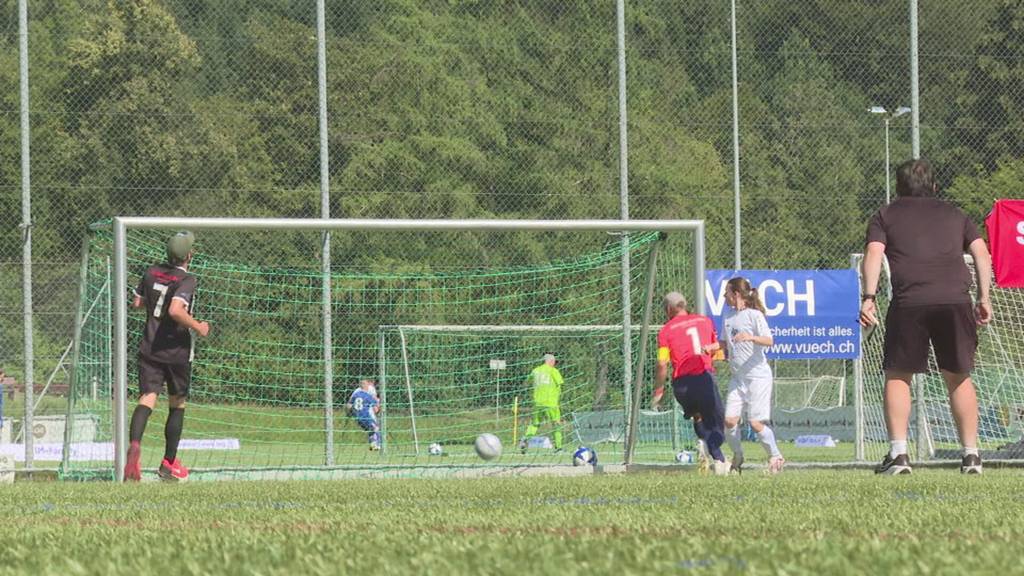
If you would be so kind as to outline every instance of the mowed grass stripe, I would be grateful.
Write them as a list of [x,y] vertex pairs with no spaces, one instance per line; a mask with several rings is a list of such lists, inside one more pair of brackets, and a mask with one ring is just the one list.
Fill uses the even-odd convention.
[[652,573],[715,574],[1010,573],[1017,569],[1024,528],[1017,520],[1024,511],[1024,496],[1018,492],[1024,474],[1014,470],[989,470],[984,477],[963,477],[952,471],[922,470],[907,478],[881,478],[865,472],[793,471],[774,478],[751,474],[741,477],[711,478],[688,474],[461,480],[412,480],[200,483],[180,485],[16,484],[0,492],[4,539],[0,573],[64,574],[79,573],[124,574],[173,566],[178,573],[279,574],[401,573],[410,574],[593,574]]

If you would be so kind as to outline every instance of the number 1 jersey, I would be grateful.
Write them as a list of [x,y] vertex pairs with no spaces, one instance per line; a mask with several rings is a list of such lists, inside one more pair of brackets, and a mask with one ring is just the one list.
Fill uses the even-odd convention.
[[703,347],[718,342],[713,321],[706,316],[691,314],[681,314],[674,317],[664,324],[658,335],[659,359],[670,359],[673,367],[672,378],[689,375],[697,375],[707,372],[713,372],[712,356],[703,353]]
[[140,356],[158,362],[173,364],[188,363],[191,359],[191,335],[188,329],[178,324],[168,313],[171,301],[175,299],[180,300],[184,303],[186,310],[191,310],[197,283],[196,277],[181,268],[164,263],[148,267],[135,291],[136,295],[142,298],[147,314],[146,322],[139,347]]

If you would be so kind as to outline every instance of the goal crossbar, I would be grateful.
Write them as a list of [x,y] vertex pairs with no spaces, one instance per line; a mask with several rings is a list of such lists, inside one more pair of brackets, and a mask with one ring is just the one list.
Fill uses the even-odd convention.
[[[703,220],[586,220],[406,219],[381,220],[375,219],[327,219],[176,217],[115,217],[112,221],[114,264],[113,397],[114,479],[122,482],[127,452],[127,345],[128,289],[127,266],[127,235],[129,230],[158,229],[235,230],[356,231],[547,231],[590,231],[626,235],[633,232],[661,232],[688,231],[694,233],[694,294],[703,295],[705,271],[705,225]],[[324,259],[324,298],[329,298],[330,266]],[[331,357],[329,332],[325,335],[324,356],[327,366]],[[698,313],[703,313],[704,299],[699,297],[695,301]],[[329,306],[325,305],[325,318],[329,318]],[[325,372],[325,385],[330,386],[327,381],[330,373]],[[325,322],[325,330],[329,330],[329,322]]]
[[[623,332],[623,325],[492,325],[459,325],[451,324],[433,325],[408,324],[404,325],[380,325],[379,330],[392,331],[466,333],[591,333],[597,332],[618,333]],[[640,327],[630,325],[629,329],[633,331],[639,331]],[[658,330],[662,325],[652,325],[649,329]]]
[[312,219],[169,217],[118,217],[113,219],[113,228],[142,229],[176,228],[234,230],[314,230],[319,231],[342,230],[439,231],[600,231],[616,233],[643,232],[704,231],[704,220],[505,220],[491,219],[454,219],[450,220],[432,219]]

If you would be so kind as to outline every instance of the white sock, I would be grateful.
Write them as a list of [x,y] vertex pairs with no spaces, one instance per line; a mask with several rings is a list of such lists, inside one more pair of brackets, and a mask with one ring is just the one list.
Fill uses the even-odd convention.
[[738,425],[731,428],[726,428],[726,438],[731,449],[735,457],[743,458],[743,452]]
[[963,446],[963,456],[970,456],[968,455],[978,456],[979,452],[977,447],[969,447]]
[[777,445],[773,431],[768,426],[764,426],[761,432],[757,434],[760,442],[770,457],[774,458],[777,457],[783,457]]
[[907,454],[907,440],[891,440],[889,445],[891,445],[889,454],[891,458],[895,458],[900,455],[904,455]]

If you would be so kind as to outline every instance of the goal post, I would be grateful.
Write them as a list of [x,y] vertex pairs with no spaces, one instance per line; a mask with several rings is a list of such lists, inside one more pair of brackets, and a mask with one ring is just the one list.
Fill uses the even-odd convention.
[[[412,246],[431,235],[442,233],[514,234],[518,233],[539,235],[600,233],[622,235],[626,238],[654,233],[687,232],[691,243],[685,256],[687,270],[672,270],[675,277],[688,279],[689,286],[675,286],[693,294],[699,312],[703,307],[705,239],[703,220],[399,220],[341,219],[205,218],[117,217],[112,222],[113,287],[111,292],[112,324],[110,332],[113,343],[111,405],[111,434],[114,446],[113,477],[121,481],[127,449],[129,334],[128,300],[129,286],[129,241],[132,233],[176,230],[235,232],[348,232],[354,235],[403,233],[401,242],[394,242],[394,250],[413,253]],[[376,302],[372,304],[385,311],[388,306],[412,306],[417,298],[436,299],[444,306],[459,307],[461,296],[472,298],[475,290],[487,290],[490,298],[498,293],[524,300],[555,290],[545,287],[532,292],[522,277],[524,268],[510,267],[512,279],[491,282],[484,287],[460,284],[453,289],[451,277],[441,272],[420,280],[423,286],[406,291],[386,302]],[[396,396],[396,387],[388,386],[397,376],[389,366],[386,331],[381,329],[375,338],[381,347],[375,354],[380,363],[377,376],[382,380],[381,401],[407,403],[408,412],[393,411],[381,417],[391,435],[399,435],[397,418],[410,420],[410,433],[414,450],[419,450],[425,424],[419,424],[415,433],[411,425],[420,415],[416,409],[414,374],[402,374],[404,390]],[[609,287],[587,286],[586,268],[577,266],[574,278],[579,285],[565,288],[576,291],[566,298],[581,310],[609,304],[635,288],[628,285],[642,278],[642,271],[635,268],[621,272],[622,283],[613,287],[617,294],[613,298]],[[333,308],[334,323],[339,322],[340,303],[335,301],[320,311],[321,322],[327,322],[318,342],[297,343],[308,357],[305,361],[315,362],[314,348],[320,346],[319,363],[338,363],[338,339],[331,343],[329,316]],[[331,408],[341,397],[327,386],[317,403],[323,411],[326,457],[316,466],[332,467],[334,452]],[[644,361],[630,356],[630,349],[637,336],[635,327],[615,333],[625,367]],[[546,315],[542,305],[536,303],[537,313],[554,326],[565,324],[562,319],[588,315],[572,310],[559,309],[557,303],[545,302],[553,310]],[[333,271],[334,280],[330,289],[324,289],[322,293],[337,300],[346,288]],[[321,301],[303,296],[287,301],[297,308],[306,304],[311,311],[322,306]],[[203,297],[203,307],[216,306],[216,295],[204,294],[204,276],[200,274],[199,292]],[[555,265],[540,270],[547,275],[568,274]],[[313,325],[309,312],[303,312],[300,319],[311,333]],[[218,325],[213,328],[223,334],[232,330],[231,325]],[[608,314],[604,323],[593,322],[590,313],[592,327],[611,325]],[[265,273],[288,278],[287,270]],[[457,292],[459,296],[450,301],[443,301],[447,294]],[[310,275],[304,282],[316,284],[317,275]],[[340,250],[332,249],[332,258],[339,259]],[[637,309],[632,305],[628,316],[636,317]],[[399,332],[404,340],[412,327]],[[408,356],[410,344],[406,341],[403,352]],[[459,249],[453,249],[452,259],[458,259]],[[147,247],[148,254],[156,254],[152,244]],[[607,267],[611,261],[606,258],[600,262]],[[242,365],[239,370],[258,370]],[[357,237],[353,242],[354,250],[359,246]],[[413,361],[407,357],[404,361],[408,367]],[[601,346],[610,346],[603,338]],[[479,252],[488,253],[486,245]],[[631,246],[629,242],[615,244]],[[627,399],[630,391],[623,391]],[[241,285],[245,280],[234,280]],[[317,297],[321,292],[317,284]]]

